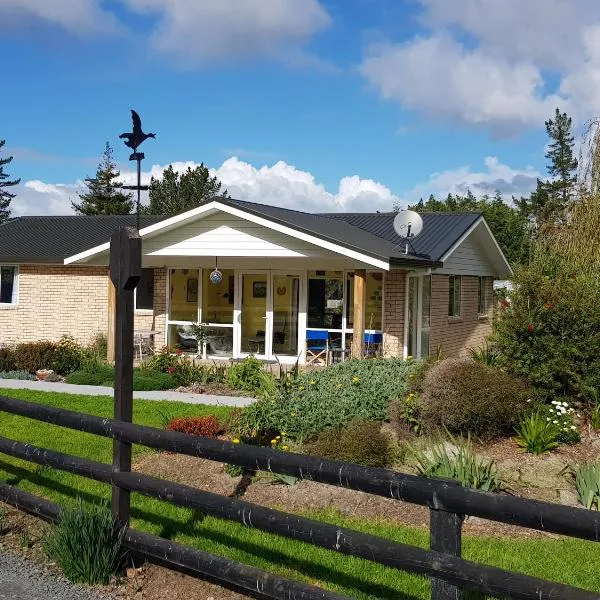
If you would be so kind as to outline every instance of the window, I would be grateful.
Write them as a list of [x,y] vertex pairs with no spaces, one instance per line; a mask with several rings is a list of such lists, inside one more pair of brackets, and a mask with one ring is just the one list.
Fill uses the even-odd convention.
[[154,284],[154,269],[150,268],[143,268],[142,271],[140,280],[136,288],[135,299],[135,310],[153,310]]
[[489,284],[490,277],[479,277],[478,290],[478,315],[483,316],[488,315],[491,308],[491,304],[492,296]]
[[459,317],[461,314],[461,295],[462,283],[461,276],[453,276],[449,276],[449,293],[448,316],[453,317]]
[[12,266],[0,266],[0,305],[5,304],[9,304],[13,305],[17,304],[18,274],[18,267]]
[[342,326],[343,304],[343,271],[309,271],[308,278],[308,310],[307,323],[309,328],[337,329],[341,330]]

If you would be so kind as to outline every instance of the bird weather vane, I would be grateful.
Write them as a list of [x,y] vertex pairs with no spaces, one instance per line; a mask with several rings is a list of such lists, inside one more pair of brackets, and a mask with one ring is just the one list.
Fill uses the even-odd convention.
[[119,135],[119,138],[124,140],[125,145],[133,150],[128,160],[137,162],[137,186],[121,186],[125,189],[137,190],[137,200],[136,221],[138,232],[140,228],[140,195],[142,190],[148,190],[148,186],[141,186],[141,162],[145,157],[144,153],[138,152],[138,148],[146,139],[151,138],[155,139],[155,133],[143,133],[141,119],[138,113],[132,109],[131,113],[133,125],[132,132],[126,132]]

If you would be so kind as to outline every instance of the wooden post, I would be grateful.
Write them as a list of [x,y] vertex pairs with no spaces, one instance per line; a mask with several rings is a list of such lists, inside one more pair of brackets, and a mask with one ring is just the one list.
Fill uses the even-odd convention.
[[[430,509],[430,548],[435,551],[444,553],[452,556],[461,557],[462,533],[463,516],[442,510]],[[438,579],[432,578],[431,583],[431,600],[460,600],[462,596],[461,588]]]
[[363,354],[364,339],[365,315],[366,291],[366,270],[355,270],[354,277],[353,333],[353,340],[351,350],[351,356],[354,358],[361,358]]
[[[115,323],[115,375],[114,398],[114,418],[119,421],[132,422],[133,399],[133,358],[134,306],[134,290],[141,276],[141,238],[135,229],[121,226],[112,233],[110,245],[110,277],[114,285],[116,298]],[[113,484],[112,489],[112,515],[121,527],[128,525],[130,513],[130,492]],[[131,443],[114,440],[113,445],[113,472],[131,472]]]
[[116,296],[116,290],[114,285],[109,276],[108,283],[108,294],[107,298],[108,304],[108,316],[107,339],[107,353],[106,360],[113,365],[115,361],[115,320],[116,316],[115,312]]

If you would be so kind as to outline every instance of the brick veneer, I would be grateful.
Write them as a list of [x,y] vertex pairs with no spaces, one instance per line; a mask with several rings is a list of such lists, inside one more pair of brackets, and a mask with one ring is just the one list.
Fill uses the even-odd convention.
[[385,273],[384,288],[383,315],[383,333],[384,355],[392,357],[402,357],[404,345],[405,294],[406,284],[406,272],[395,270],[391,270]]
[[[19,301],[17,307],[0,306],[0,343],[11,344],[21,342],[44,340],[57,340],[64,334],[72,335],[79,343],[86,344],[99,332],[106,334],[108,319],[108,274],[107,267],[47,265],[20,265],[19,270]],[[135,327],[139,329],[152,329],[162,332],[156,343],[162,345],[164,337],[166,306],[166,268],[156,268],[155,273],[154,314],[135,314]]]
[[[443,357],[464,356],[468,354],[470,348],[480,347],[491,332],[492,314],[482,317],[478,315],[478,292],[479,278],[471,276],[462,276],[461,316],[456,318],[448,317],[449,277],[442,275],[432,275],[432,282],[431,327],[430,350],[432,356],[435,356],[437,349],[441,349]],[[487,278],[487,292],[493,299],[493,283],[491,278]]]

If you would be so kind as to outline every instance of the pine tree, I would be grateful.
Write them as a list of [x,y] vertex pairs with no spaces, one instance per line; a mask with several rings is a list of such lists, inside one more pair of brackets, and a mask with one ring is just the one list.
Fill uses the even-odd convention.
[[208,169],[203,163],[193,169],[189,168],[181,174],[173,169],[172,164],[164,170],[162,179],[152,178],[149,187],[149,204],[144,210],[145,214],[168,215],[173,215],[192,209],[213,198],[229,198],[227,190],[221,191],[222,185],[216,176],[211,177]]
[[[12,155],[4,159],[0,158],[0,223],[6,221],[10,216],[10,204],[15,195],[4,188],[6,188],[14,186],[20,183],[20,179],[12,180],[8,180],[9,174],[4,172],[4,165],[9,164],[13,159]],[[5,144],[5,140],[0,140],[0,150]]]
[[84,215],[118,215],[131,214],[133,207],[132,195],[119,190],[122,184],[118,181],[120,175],[112,156],[113,150],[107,141],[102,160],[98,167],[95,178],[86,179],[87,192],[78,195],[82,203],[71,202],[73,209],[78,213]]

